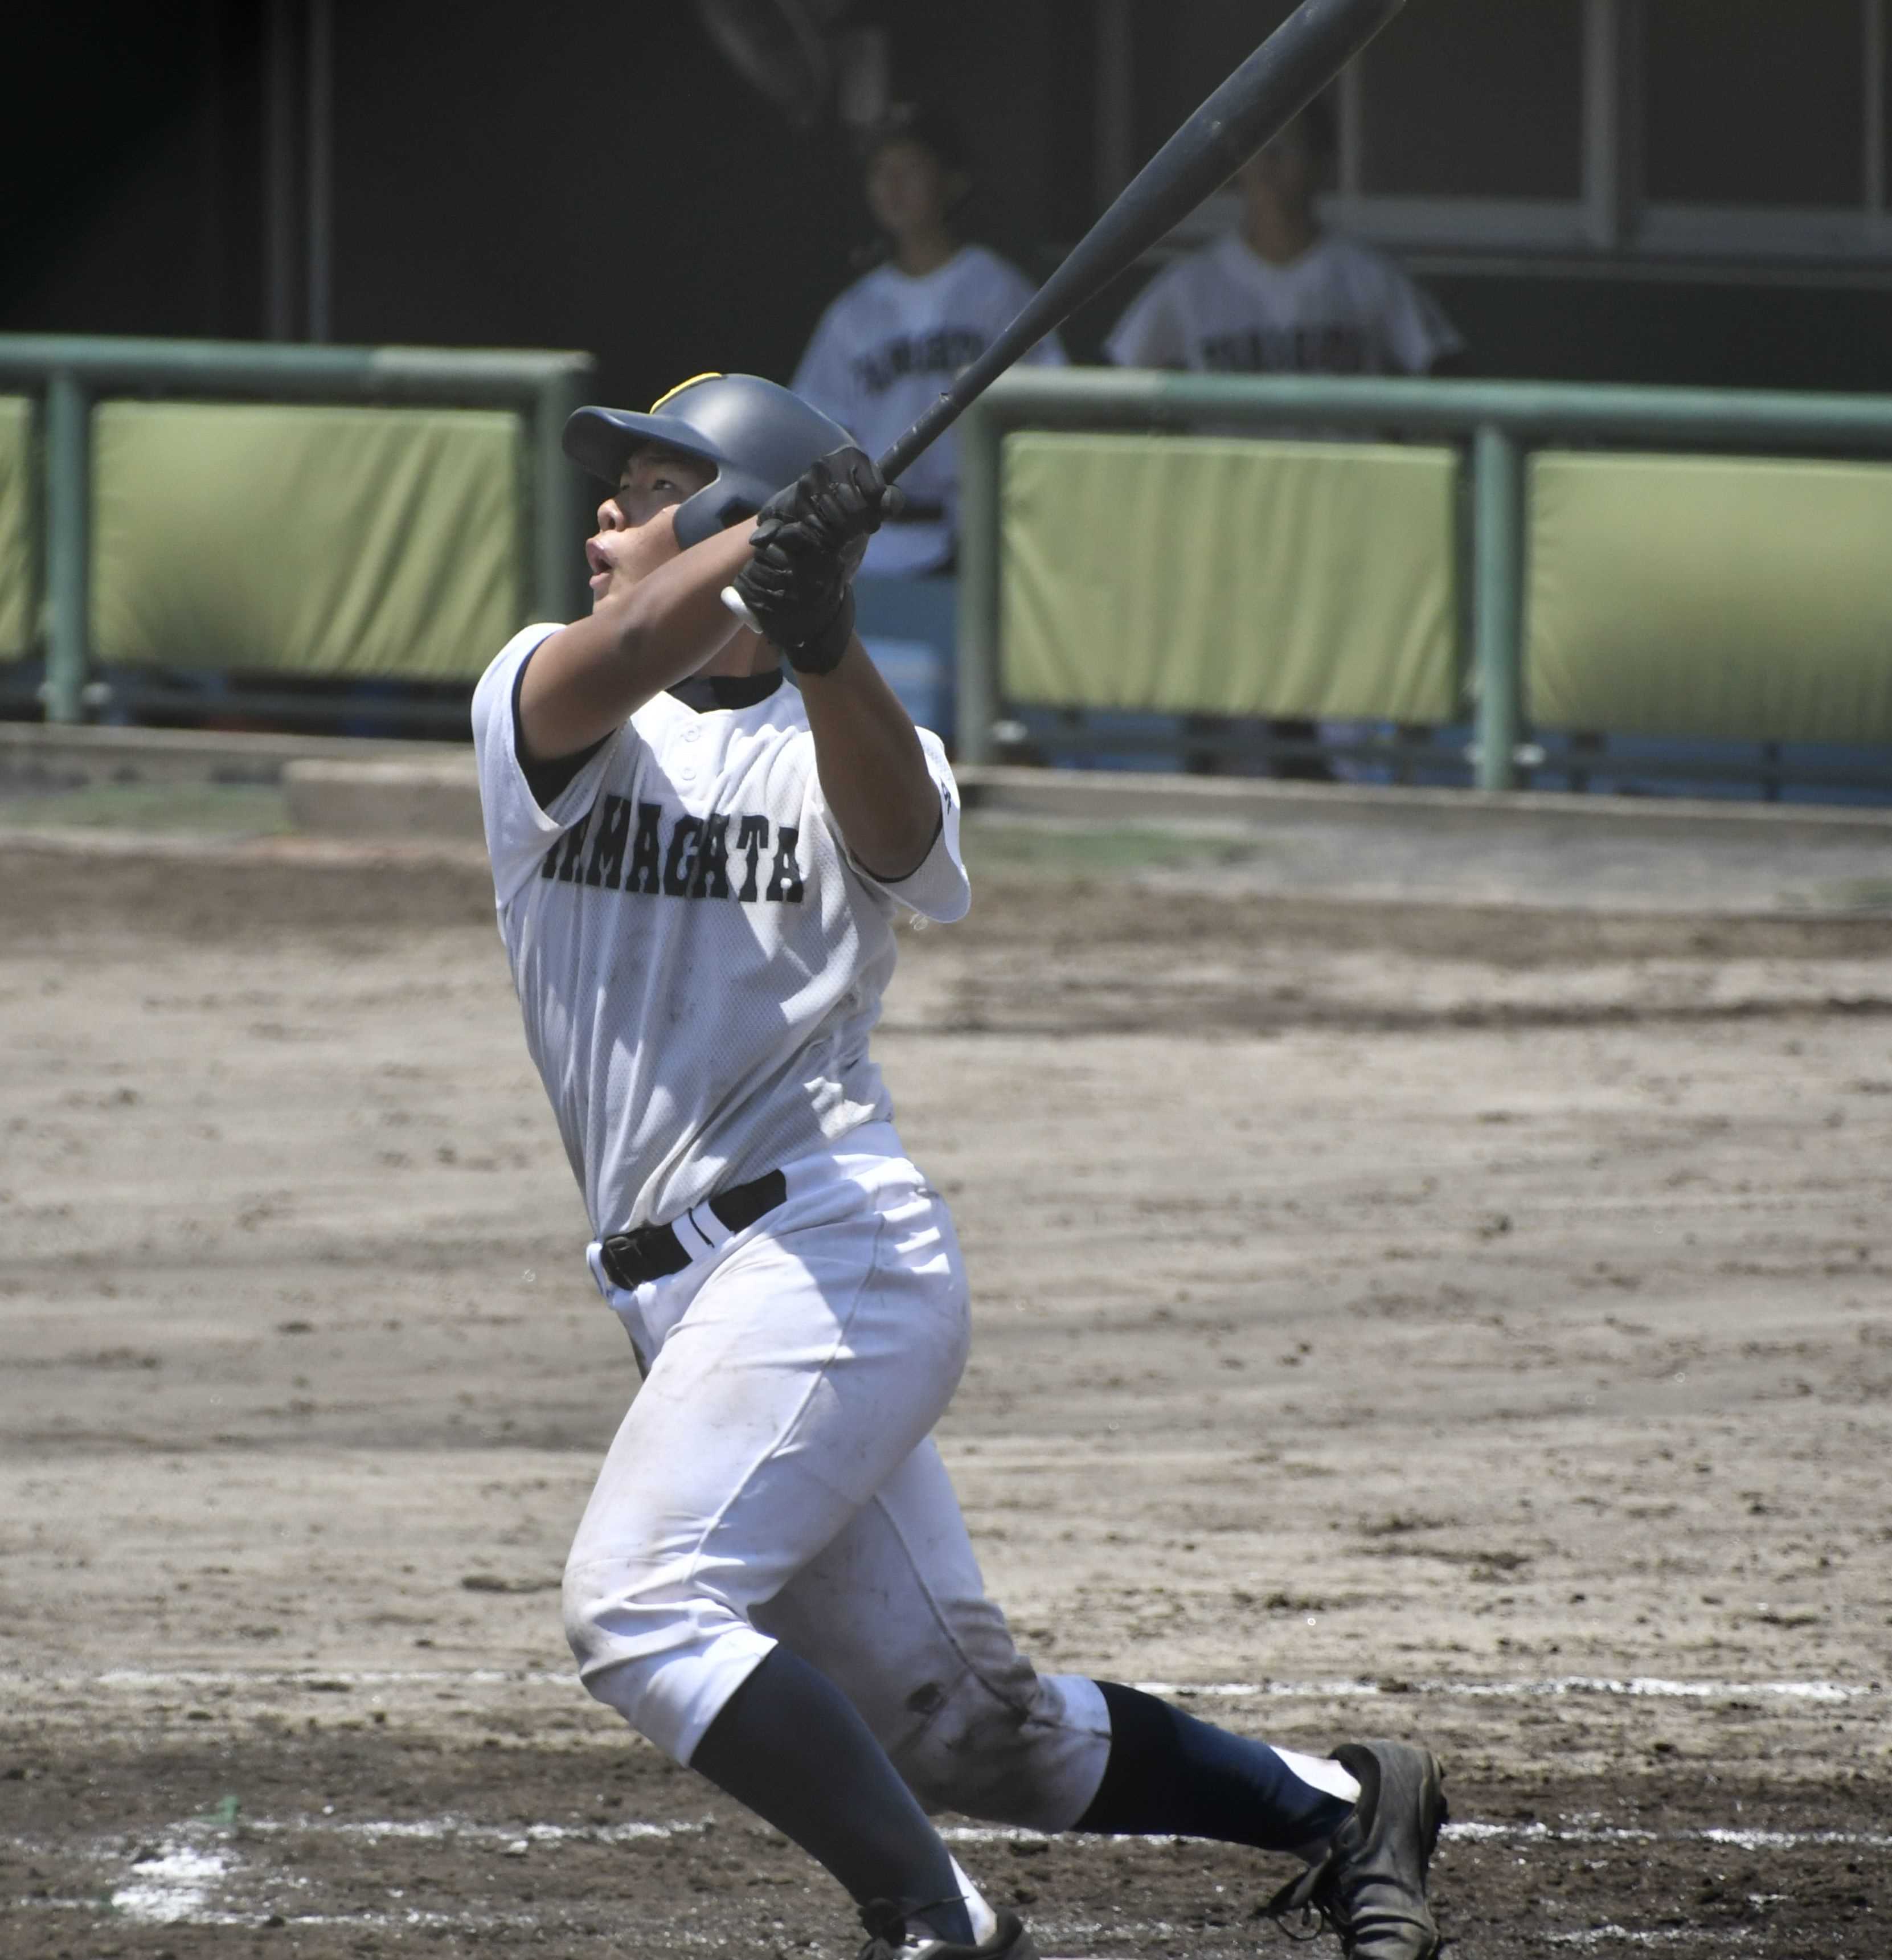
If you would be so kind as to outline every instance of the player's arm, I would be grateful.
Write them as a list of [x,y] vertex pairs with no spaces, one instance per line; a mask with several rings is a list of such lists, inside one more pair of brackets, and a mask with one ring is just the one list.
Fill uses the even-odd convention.
[[634,579],[617,578],[592,613],[550,635],[535,651],[520,685],[520,736],[531,761],[549,762],[594,746],[660,691],[695,672],[728,644],[739,624],[719,597],[750,556],[747,533],[740,527],[722,532],[684,551],[676,547],[672,513],[666,510],[639,529],[636,549],[653,561],[651,569]]
[[896,882],[916,870],[930,849],[942,821],[940,799],[913,724],[854,635],[852,578],[863,549],[893,493],[863,453],[846,450],[819,463],[765,507],[750,539],[754,555],[733,584],[756,623],[797,670],[823,794],[851,854],[862,867],[883,882]]
[[941,801],[911,718],[852,633],[846,651],[831,672],[801,674],[801,691],[812,733],[823,794],[856,862],[882,882],[896,882],[916,870],[931,848],[942,822]]

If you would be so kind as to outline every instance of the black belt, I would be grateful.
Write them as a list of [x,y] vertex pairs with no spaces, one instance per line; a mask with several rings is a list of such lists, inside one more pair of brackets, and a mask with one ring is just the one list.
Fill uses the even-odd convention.
[[[671,1224],[652,1224],[600,1241],[600,1263],[608,1278],[618,1287],[627,1291],[651,1280],[680,1271],[694,1258]],[[707,1201],[707,1208],[732,1234],[742,1230],[783,1203],[786,1196],[786,1176],[778,1169],[752,1181],[720,1192]]]

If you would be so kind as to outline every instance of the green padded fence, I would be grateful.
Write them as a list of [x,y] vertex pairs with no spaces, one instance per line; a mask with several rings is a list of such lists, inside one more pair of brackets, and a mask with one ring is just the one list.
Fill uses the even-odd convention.
[[[1579,462],[1614,471],[1619,456],[1668,450],[1683,473],[1699,453],[1884,458],[1892,453],[1892,397],[1345,377],[1201,375],[1143,371],[1030,368],[1001,377],[962,418],[958,737],[962,759],[988,762],[1004,739],[1013,686],[1072,692],[1070,663],[1086,651],[1073,635],[1054,641],[1038,620],[1047,600],[1010,599],[1010,444],[1025,430],[1178,435],[1207,428],[1272,436],[1289,429],[1450,444],[1464,457],[1467,492],[1453,531],[1464,562],[1464,622],[1475,732],[1467,752],[1482,789],[1509,789],[1539,759],[1520,712],[1528,678],[1542,724],[1787,740],[1817,733],[1864,744],[1887,740],[1886,523],[1874,473],[1823,463],[1767,465],[1810,475],[1744,479],[1697,509],[1684,536],[1693,592],[1681,609],[1649,548],[1652,524],[1674,546],[1679,508],[1657,496],[1611,510],[1603,476],[1591,517],[1551,500],[1531,520],[1526,469],[1533,453],[1591,445]],[[1096,531],[1057,544],[1084,554],[1087,628],[1104,648],[1125,642],[1110,614],[1133,607],[1150,555],[1114,504],[1086,506]],[[1348,717],[1338,698],[1279,673],[1262,698],[1269,711]],[[1118,677],[1083,695],[1090,705],[1162,698],[1159,685]],[[1535,654],[1526,674],[1527,545],[1538,545]],[[1781,529],[1812,541],[1812,571],[1780,565]],[[1361,539],[1330,537],[1356,576],[1378,575]],[[1433,667],[1424,708],[1380,705],[1377,714],[1433,718],[1440,696]],[[1784,508],[1788,485],[1809,489],[1817,517]],[[1160,634],[1146,644],[1146,659],[1167,667],[1170,640]],[[1587,680],[1607,655],[1624,690]],[[1339,590],[1321,603],[1341,619],[1353,596]],[[1770,663],[1804,660],[1801,676],[1776,674]],[[1025,635],[1016,667],[1006,640],[1014,627]],[[1702,537],[1721,537],[1724,576]],[[1617,546],[1591,548],[1611,523]],[[1713,641],[1716,661],[1706,671],[1700,651]],[[1553,473],[1541,486],[1575,495]],[[1274,660],[1296,643],[1277,633]],[[1034,525],[1061,521],[1032,508]]]
[[433,679],[475,676],[525,618],[528,555],[525,429],[510,411],[118,401],[94,410],[91,616],[94,656],[108,663]]
[[1137,435],[1016,433],[1003,442],[1001,606],[1002,685],[1008,698],[1034,704],[1180,712],[1444,722],[1458,710],[1455,501],[1459,460],[1448,448]]
[[1571,454],[1547,450],[1530,462],[1525,691],[1529,719],[1539,727],[1775,740],[1892,743],[1892,467],[1877,464],[1731,457]]
[[24,396],[0,396],[0,662],[17,661],[31,651],[35,629],[37,566],[32,518],[33,402]]

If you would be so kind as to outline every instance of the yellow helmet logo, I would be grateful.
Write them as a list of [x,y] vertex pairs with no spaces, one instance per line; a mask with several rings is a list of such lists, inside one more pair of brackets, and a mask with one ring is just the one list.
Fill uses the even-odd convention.
[[673,387],[660,396],[652,404],[649,412],[654,414],[675,396],[702,381],[724,377],[721,371],[712,371],[695,375]]

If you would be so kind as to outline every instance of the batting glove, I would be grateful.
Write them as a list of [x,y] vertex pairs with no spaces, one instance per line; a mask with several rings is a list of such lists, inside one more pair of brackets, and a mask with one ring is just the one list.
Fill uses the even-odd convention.
[[765,504],[751,536],[752,559],[735,579],[735,591],[768,638],[799,673],[825,673],[839,663],[852,637],[854,616],[851,581],[864,553],[867,539],[900,504],[900,493],[882,479],[869,457],[850,447],[816,461],[798,480]]
[[735,590],[768,639],[779,648],[798,673],[820,674],[832,671],[844,654],[853,635],[854,606],[851,582],[854,565],[841,551],[791,549],[772,541],[759,547],[734,581]]

